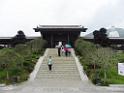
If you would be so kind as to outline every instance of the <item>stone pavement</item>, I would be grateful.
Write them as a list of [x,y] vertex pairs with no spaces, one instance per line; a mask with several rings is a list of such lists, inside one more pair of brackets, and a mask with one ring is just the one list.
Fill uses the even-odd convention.
[[[106,87],[102,87],[93,85],[86,77],[85,73],[79,73],[79,64],[77,64],[75,59],[74,56],[68,57],[58,57],[57,54],[57,49],[47,49],[46,53],[45,51],[45,56],[39,60],[39,62],[36,67],[35,70],[29,80],[29,81],[24,82],[18,85],[13,86],[9,87],[6,87],[0,88],[0,93],[124,93],[124,88]],[[48,70],[47,61],[49,56],[52,56],[53,62],[53,67],[52,71],[50,71]],[[86,78],[81,78],[80,74],[81,76]]]

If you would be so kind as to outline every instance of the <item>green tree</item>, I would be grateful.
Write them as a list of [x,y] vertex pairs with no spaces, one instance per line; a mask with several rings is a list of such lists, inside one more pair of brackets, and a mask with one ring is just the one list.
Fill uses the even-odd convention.
[[105,28],[101,28],[100,30],[96,30],[93,32],[94,38],[94,43],[99,44],[104,47],[108,47],[109,45],[109,41],[106,31],[107,33],[107,29]]
[[[106,83],[107,77],[107,72],[109,69],[111,65],[112,58],[114,54],[113,50],[110,48],[98,48],[94,53],[93,55],[90,55],[92,62],[94,65],[94,69],[97,74],[99,73],[100,74],[101,73],[102,74],[103,71],[103,77],[101,75],[101,78],[103,78],[104,81],[104,83]],[[95,67],[98,66],[101,68],[99,69]],[[97,69],[97,71],[95,70]]]
[[23,31],[21,30],[20,30],[16,33],[18,34],[11,39],[12,47],[14,47],[18,44],[24,44],[26,41],[26,37]]

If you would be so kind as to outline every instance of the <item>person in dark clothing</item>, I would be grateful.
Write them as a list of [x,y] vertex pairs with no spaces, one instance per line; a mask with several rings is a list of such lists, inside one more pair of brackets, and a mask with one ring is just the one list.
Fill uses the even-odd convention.
[[68,50],[65,46],[64,51],[65,49],[65,55],[67,58],[68,54]]
[[58,56],[61,56],[61,47],[58,47]]
[[66,58],[68,55],[68,51],[66,49],[65,54]]

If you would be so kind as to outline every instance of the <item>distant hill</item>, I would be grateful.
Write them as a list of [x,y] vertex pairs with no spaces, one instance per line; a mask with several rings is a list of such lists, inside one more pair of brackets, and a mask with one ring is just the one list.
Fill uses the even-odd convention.
[[[124,38],[124,29],[122,28],[118,28],[112,27],[108,29],[107,28],[107,33],[109,38]],[[90,33],[83,37],[85,38],[89,38],[90,39],[94,38],[93,33],[94,32]]]

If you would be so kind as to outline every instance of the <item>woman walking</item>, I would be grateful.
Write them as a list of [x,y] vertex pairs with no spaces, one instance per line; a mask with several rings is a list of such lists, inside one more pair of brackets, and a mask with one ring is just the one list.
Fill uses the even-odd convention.
[[52,66],[53,62],[52,64],[52,59],[50,55],[48,61],[48,67],[50,72],[52,70]]

